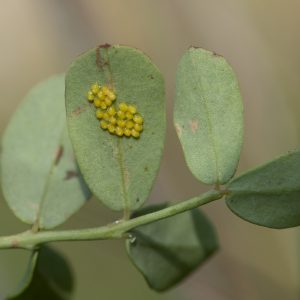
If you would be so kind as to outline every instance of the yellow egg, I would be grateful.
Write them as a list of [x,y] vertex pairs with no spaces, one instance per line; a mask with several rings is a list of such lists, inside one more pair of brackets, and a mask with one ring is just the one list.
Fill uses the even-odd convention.
[[141,115],[137,114],[135,116],[134,114],[133,121],[138,124],[143,124],[143,117]]
[[98,109],[96,112],[96,116],[98,119],[102,119],[104,115],[104,112],[103,111]]
[[87,94],[87,99],[92,102],[93,102],[93,101],[95,97],[94,95],[90,90]]
[[108,130],[110,133],[114,133],[116,129],[114,125],[110,124],[108,126]]
[[124,131],[124,135],[128,137],[132,136],[131,135],[131,130],[127,128],[125,128]]
[[105,110],[107,107],[106,103],[103,101],[102,101],[100,105],[101,109]]
[[108,127],[108,123],[105,121],[101,121],[100,123],[100,127],[103,129],[107,129]]
[[131,130],[131,135],[136,138],[139,138],[140,137],[140,133],[134,129]]
[[94,103],[95,107],[99,108],[100,107],[102,102],[101,101],[101,100],[97,98],[97,99],[94,100]]
[[137,124],[137,122],[134,126],[134,129],[139,132],[143,131],[143,126],[141,124]]
[[126,124],[126,128],[131,129],[134,127],[134,123],[131,121],[127,121]]
[[124,132],[124,130],[122,128],[118,127],[116,127],[115,132],[118,136],[123,136]]
[[108,114],[112,116],[115,116],[116,112],[115,107],[111,106],[113,107],[109,107],[107,111]]
[[91,86],[91,89],[92,93],[96,95],[99,91],[100,90],[100,86],[96,83],[95,84]]
[[125,112],[127,111],[128,107],[126,103],[122,102],[119,104],[119,107],[120,111]]
[[125,115],[127,120],[129,120],[133,119],[133,115],[128,111],[128,113],[127,111]]
[[119,110],[118,112],[117,110],[117,114],[118,118],[123,119],[125,119],[125,113],[123,111]]
[[122,128],[124,128],[126,125],[126,121],[124,120],[117,120],[117,125]]
[[105,95],[102,90],[100,90],[97,95],[97,96],[100,100],[104,100],[105,99]]
[[109,97],[106,97],[105,100],[105,102],[108,107],[112,105],[112,99],[111,101]]
[[108,112],[104,112],[103,117],[104,120],[109,120],[110,118],[110,114],[109,116]]
[[113,101],[117,98],[116,97],[115,93],[111,92],[107,95],[111,101]]
[[137,111],[136,107],[132,105],[129,105],[128,107],[128,111],[132,114],[134,115]]
[[117,119],[116,118],[112,116],[112,117],[109,118],[109,122],[114,125],[117,124]]

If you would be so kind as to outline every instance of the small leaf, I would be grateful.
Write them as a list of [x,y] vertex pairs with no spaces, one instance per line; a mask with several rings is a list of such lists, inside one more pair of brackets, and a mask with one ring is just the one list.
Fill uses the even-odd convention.
[[196,178],[205,183],[210,184],[224,184],[234,175],[239,159],[243,138],[243,106],[237,80],[232,69],[223,57],[219,56],[214,53],[198,48],[190,48],[184,55],[179,64],[177,72],[176,89],[176,97],[174,113],[174,122],[176,130],[184,151],[186,161],[189,168]]
[[[132,210],[140,207],[148,197],[159,167],[164,144],[166,122],[165,117],[165,105],[164,84],[162,76],[158,69],[153,65],[149,58],[138,50],[123,46],[113,46],[105,45],[87,52],[74,61],[66,76],[66,98],[67,116],[70,135],[79,166],[86,181],[94,195],[110,208],[116,210]],[[139,139],[115,136],[100,128],[95,114],[96,110],[93,104],[89,104],[86,95],[92,85],[97,82],[100,86],[109,86],[115,91],[117,98],[114,106],[124,101],[137,106],[138,110],[144,118],[144,129]]]
[[27,223],[36,225],[40,228],[52,228],[62,223],[81,207],[86,201],[90,195],[79,173],[67,132],[64,102],[64,76],[56,76],[40,84],[29,93],[17,110],[7,128],[3,137],[1,163],[1,176],[3,193],[8,204],[18,218]]
[[39,299],[48,300],[66,300],[71,299],[71,294],[73,287],[73,277],[69,265],[64,258],[57,252],[47,246],[43,246],[40,251],[33,252],[26,274],[17,291],[14,295],[8,297],[7,300],[35,300]]
[[[216,235],[213,226],[204,215],[197,208],[188,212],[184,213],[146,225],[144,225],[131,231],[132,238],[126,242],[127,250],[129,256],[132,262],[143,275],[151,288],[157,291],[164,291],[172,287],[189,275],[194,270],[211,256],[218,248],[218,244]],[[166,207],[168,205],[155,205],[142,210],[134,216],[137,216],[156,211]]]
[[300,150],[278,158],[246,173],[231,181],[228,185],[228,194],[226,198],[226,203],[231,210],[240,217],[252,223],[273,228],[288,228],[300,225]]

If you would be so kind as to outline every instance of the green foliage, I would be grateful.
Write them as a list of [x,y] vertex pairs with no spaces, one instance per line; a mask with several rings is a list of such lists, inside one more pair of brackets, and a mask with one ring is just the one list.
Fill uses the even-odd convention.
[[27,271],[17,291],[12,295],[7,297],[7,300],[36,300],[40,299],[47,300],[67,300],[71,299],[71,294],[73,287],[73,277],[69,265],[63,256],[49,247],[44,246],[38,251],[34,251],[28,265]]
[[64,76],[60,75],[52,78],[38,85],[28,94],[14,115],[5,132],[2,141],[1,174],[3,193],[8,204],[18,218],[27,223],[34,224],[39,228],[52,228],[62,223],[81,207],[90,196],[90,194],[79,173],[67,132],[64,105]]
[[300,152],[296,151],[283,156],[246,173],[231,181],[228,185],[229,194],[226,197],[226,202],[229,208],[236,214],[247,221],[260,225],[273,228],[288,228],[300,225]]
[[[194,210],[139,227],[131,231],[132,238],[128,240],[126,244],[128,254],[132,262],[143,275],[151,288],[157,291],[164,291],[172,287],[183,279],[200,265],[218,249],[218,241],[213,226],[205,216],[197,209]],[[157,211],[167,207],[166,203],[145,208],[133,215],[135,217]]]
[[[113,210],[132,210],[141,206],[148,196],[159,167],[164,144],[166,122],[165,117],[165,109],[164,82],[161,74],[146,55],[135,49],[123,46],[106,46],[90,50],[75,60],[67,73],[66,80],[66,105],[69,130],[76,157],[85,180],[96,197]],[[123,101],[137,106],[138,110],[144,118],[144,130],[139,139],[127,138],[115,136],[99,128],[99,122],[95,116],[95,107],[87,102],[86,95],[91,85],[96,82],[101,85],[109,85],[115,90],[117,97],[116,104]]]
[[234,175],[238,162],[243,139],[243,107],[238,85],[237,80],[232,69],[223,57],[211,52],[198,48],[190,48],[183,56],[179,64],[177,72],[176,89],[176,97],[174,113],[174,121],[177,133],[183,148],[187,164],[194,176],[205,183],[210,184],[224,184]]
[[[196,208],[226,195],[226,203],[235,214],[252,223],[273,228],[286,228],[300,225],[300,151],[290,153],[231,180],[238,164],[243,138],[243,107],[237,81],[232,69],[223,57],[202,49],[190,48],[185,54],[178,65],[174,122],[188,166],[195,177],[207,184],[214,184],[215,188],[201,195],[173,205],[157,205],[138,210],[129,221],[129,211],[137,209],[146,201],[158,171],[163,150],[166,126],[164,81],[160,72],[145,55],[138,50],[129,47],[104,45],[88,51],[73,62],[66,76],[66,90],[64,95],[64,76],[56,76],[40,84],[29,93],[11,120],[2,140],[1,171],[2,189],[8,205],[21,220],[31,225],[31,230],[18,234],[0,238],[0,249],[13,248],[26,248],[34,251],[25,277],[17,292],[8,299],[30,300],[36,299],[71,300],[72,276],[68,265],[54,250],[40,245],[47,242],[73,240],[93,240],[132,237],[126,241],[127,252],[132,262],[143,275],[151,288],[157,291],[165,291],[185,278],[217,250],[218,242],[213,226],[205,216]],[[96,197],[111,209],[124,211],[124,219],[98,228],[58,231],[45,231],[62,223],[85,203],[90,194],[85,181]],[[116,121],[109,131],[107,119],[108,108],[122,121],[126,111],[137,126],[136,132],[128,130],[127,135]],[[67,120],[65,115],[64,98],[66,102]],[[82,173],[81,177],[74,155]]]

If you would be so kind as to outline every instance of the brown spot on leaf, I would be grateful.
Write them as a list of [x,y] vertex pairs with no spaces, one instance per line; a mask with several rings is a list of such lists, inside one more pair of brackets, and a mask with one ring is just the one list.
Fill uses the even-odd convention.
[[78,177],[78,175],[77,171],[73,170],[68,170],[66,173],[64,180],[69,180],[75,177]]
[[196,120],[191,120],[189,123],[192,133],[196,133],[196,132],[198,129],[198,121]]
[[58,165],[62,157],[64,149],[62,145],[60,145],[57,151],[55,158],[54,164],[57,165]]
[[83,112],[84,110],[85,112],[86,107],[80,106],[78,107],[73,111],[71,112],[71,116],[77,116]]
[[17,248],[19,243],[18,242],[18,241],[14,239],[15,240],[12,240],[11,244],[12,248]]
[[108,44],[103,44],[105,45],[101,45],[97,47],[96,52],[96,64],[98,68],[102,71],[104,66],[108,65],[108,62],[104,60],[104,59],[101,55],[101,49],[107,49],[111,46]]
[[178,137],[181,137],[182,133],[182,129],[180,125],[177,123],[176,122],[175,127]]
[[101,45],[100,44],[99,48],[109,48],[112,46],[110,44],[106,43]]

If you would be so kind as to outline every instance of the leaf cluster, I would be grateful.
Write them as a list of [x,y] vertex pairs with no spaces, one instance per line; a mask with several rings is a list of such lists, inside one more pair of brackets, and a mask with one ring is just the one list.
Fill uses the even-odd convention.
[[[116,223],[120,225],[109,224],[96,232],[90,229],[83,231],[85,239],[125,237],[126,250],[131,261],[142,274],[151,288],[157,291],[165,291],[184,279],[211,256],[218,248],[218,239],[212,223],[197,207],[223,197],[232,212],[249,222],[272,228],[288,228],[300,225],[300,151],[294,151],[234,178],[243,142],[243,105],[237,79],[232,68],[223,57],[204,49],[192,47],[184,54],[179,63],[176,78],[176,96],[174,110],[174,125],[189,169],[198,180],[213,187],[211,192],[176,204],[165,203],[141,208],[148,198],[158,172],[164,147],[166,124],[166,107],[164,79],[158,68],[140,50],[120,45],[104,45],[88,51],[76,59],[65,74],[52,77],[33,88],[25,98],[11,120],[2,138],[1,169],[1,185],[6,202],[17,217],[30,226],[30,230],[23,234],[11,237],[0,237],[0,248],[32,248],[32,256],[25,276],[19,288],[6,299],[72,299],[72,275],[69,265],[59,253],[43,243],[49,241],[82,239],[82,231],[62,232],[49,230],[63,223],[83,206],[92,195],[109,208],[123,213],[123,218]],[[144,121],[142,134],[136,138],[128,138],[110,134],[99,127],[99,120],[95,117],[97,108],[86,95],[95,84],[100,87],[107,87],[113,92],[116,103],[130,103],[131,107],[137,107]]]

